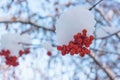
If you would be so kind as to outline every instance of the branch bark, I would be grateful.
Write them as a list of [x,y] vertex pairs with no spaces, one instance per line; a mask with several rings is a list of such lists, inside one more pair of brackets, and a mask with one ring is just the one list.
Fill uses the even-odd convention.
[[100,13],[100,14],[107,23],[109,27],[110,26],[111,27],[112,26],[108,19],[105,15],[104,11],[103,10],[99,8],[95,8],[96,11]]
[[104,0],[101,0],[95,4],[90,8],[88,9],[91,10],[96,7],[99,3],[103,1]]
[[110,80],[114,80],[116,76],[114,72],[107,66],[104,66],[101,64],[100,63],[94,55],[92,52],[89,56],[93,59],[98,66],[106,73]]
[[43,26],[41,26],[37,23],[34,21],[23,18],[18,18],[20,19],[15,18],[17,19],[9,18],[11,19],[7,18],[9,19],[2,17],[4,18],[0,18],[0,23],[16,23],[29,24],[37,28],[42,28],[43,30],[55,32],[55,29],[53,28],[47,28]]

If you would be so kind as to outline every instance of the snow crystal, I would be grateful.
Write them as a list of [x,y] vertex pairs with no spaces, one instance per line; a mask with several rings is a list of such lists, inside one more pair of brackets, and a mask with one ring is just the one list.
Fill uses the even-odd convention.
[[77,7],[73,7],[64,12],[60,17],[56,24],[56,31],[57,39],[60,45],[66,44],[73,39],[73,35],[79,33],[77,32],[81,32],[83,29],[87,29],[88,33],[87,35],[92,35],[94,30],[94,27],[96,22],[94,18],[94,16],[86,7],[82,6],[75,6]]

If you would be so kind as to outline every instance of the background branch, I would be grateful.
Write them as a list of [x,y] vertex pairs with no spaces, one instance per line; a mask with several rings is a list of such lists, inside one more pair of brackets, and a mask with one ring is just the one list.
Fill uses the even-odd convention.
[[104,0],[101,0],[95,4],[90,8],[88,9],[91,10],[96,7],[99,3],[103,1]]
[[[10,18],[12,19],[7,18],[9,19],[3,17],[1,18],[0,19],[0,23],[16,23],[29,24],[37,28],[41,28],[46,31],[50,31],[55,32],[55,29],[53,28],[47,28],[43,26],[41,26],[37,23],[34,21],[23,18],[18,18],[20,19],[14,18]],[[4,19],[5,19],[5,20],[4,21]]]
[[105,72],[110,79],[110,80],[114,80],[116,76],[114,72],[113,74],[113,71],[107,66],[103,66],[97,59],[92,52],[89,56],[93,59],[98,66]]

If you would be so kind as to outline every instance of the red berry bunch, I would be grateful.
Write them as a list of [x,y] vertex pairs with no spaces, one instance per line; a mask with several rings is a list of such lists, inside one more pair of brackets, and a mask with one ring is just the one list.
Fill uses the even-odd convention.
[[88,30],[84,29],[83,28],[82,33],[78,33],[75,35],[74,36],[74,40],[69,42],[69,44],[67,45],[57,46],[57,50],[61,51],[62,55],[65,55],[69,53],[71,55],[78,54],[82,57],[86,54],[90,54],[90,50],[88,48],[92,43],[92,42],[94,38],[94,36],[90,35],[91,36],[87,36],[87,31]]
[[28,48],[24,50],[20,50],[19,52],[19,56],[22,56],[24,54],[29,54],[30,52],[29,48]]
[[[0,56],[4,56],[6,60],[5,63],[8,65],[14,66],[14,67],[19,65],[19,63],[17,61],[18,57],[14,56],[10,56],[11,53],[10,50],[1,50],[0,55]],[[19,52],[19,56],[23,56],[21,55],[26,54],[30,53],[29,49],[24,49],[26,50],[20,50]]]
[[6,61],[5,63],[8,65],[17,66],[20,64],[17,62],[17,57],[15,56],[8,56],[10,57],[5,57]]
[[4,62],[8,65],[16,66],[20,63],[17,62],[17,57],[15,56],[10,56],[10,50],[1,50],[0,55],[5,57],[6,61]]
[[1,50],[0,55],[3,56],[8,57],[10,55],[10,51],[8,50]]

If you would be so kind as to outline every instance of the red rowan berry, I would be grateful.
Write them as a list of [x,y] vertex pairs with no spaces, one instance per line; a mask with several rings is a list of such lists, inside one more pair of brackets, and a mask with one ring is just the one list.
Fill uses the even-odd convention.
[[77,51],[78,53],[81,52],[81,48],[78,48]]
[[86,49],[85,48],[85,53],[88,54],[90,54],[90,50]]
[[24,51],[22,50],[21,51],[20,49],[19,54],[21,57],[24,53]]
[[85,54],[82,52],[81,52],[78,54],[82,57],[84,57]]
[[94,38],[94,36],[90,35],[90,40],[93,40]]
[[77,39],[77,35],[74,35],[74,39]]
[[15,62],[11,65],[16,66],[20,65],[19,64],[18,62]]
[[78,50],[77,49],[79,48],[78,45],[74,45],[74,49]]
[[84,29],[82,30],[83,34],[86,34],[88,32],[86,31],[88,30]]
[[81,37],[81,33],[77,33],[77,36],[78,38]]
[[62,51],[62,52],[63,57],[66,53],[65,51]]
[[64,48],[61,46],[57,46],[57,50],[62,50]]
[[24,52],[25,54],[29,54],[30,52],[29,48],[25,49]]
[[48,56],[52,56],[52,54],[49,50],[47,53]]

